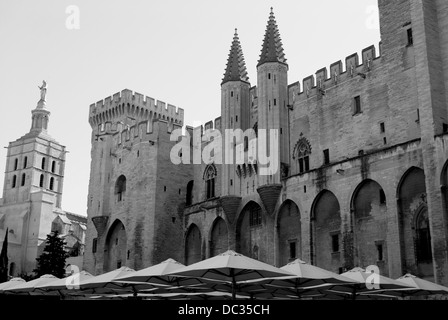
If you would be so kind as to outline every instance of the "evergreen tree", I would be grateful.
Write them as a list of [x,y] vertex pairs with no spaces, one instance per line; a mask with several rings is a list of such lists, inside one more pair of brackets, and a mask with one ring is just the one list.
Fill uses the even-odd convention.
[[64,277],[65,273],[66,257],[67,259],[68,255],[64,248],[66,243],[58,236],[58,232],[55,231],[48,235],[47,234],[46,244],[43,252],[37,260],[37,268],[33,270],[37,275],[39,277],[45,274],[51,274],[59,278]]

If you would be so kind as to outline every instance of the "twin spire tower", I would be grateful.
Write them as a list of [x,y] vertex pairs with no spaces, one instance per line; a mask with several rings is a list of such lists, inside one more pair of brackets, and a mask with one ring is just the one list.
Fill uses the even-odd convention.
[[[264,202],[264,194],[277,197],[281,190],[281,168],[287,168],[289,159],[288,90],[288,81],[287,76],[288,66],[278,28],[272,8],[271,9],[257,66],[257,87],[251,87],[240,41],[236,28],[233,39],[223,79],[221,85],[221,113],[223,129],[240,129],[244,131],[251,128],[258,130],[265,129],[267,133],[267,146],[268,156],[272,157],[269,144],[270,139],[274,139],[274,143],[278,148],[278,153],[279,164],[278,169],[269,175],[258,175],[256,182],[249,186],[244,185],[239,176],[237,165],[229,165],[223,166],[222,190],[224,196],[238,196],[257,185],[257,190]],[[266,208],[270,207],[270,203],[265,203]],[[270,129],[276,129],[272,135]]]

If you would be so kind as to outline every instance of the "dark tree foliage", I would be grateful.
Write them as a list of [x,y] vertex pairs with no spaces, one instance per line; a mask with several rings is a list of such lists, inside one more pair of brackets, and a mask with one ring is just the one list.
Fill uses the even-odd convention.
[[59,278],[64,277],[65,273],[66,259],[68,255],[64,248],[66,243],[58,236],[58,232],[55,231],[48,235],[47,234],[46,244],[43,252],[37,260],[37,267],[34,271],[38,277],[39,277],[45,274],[51,274]]

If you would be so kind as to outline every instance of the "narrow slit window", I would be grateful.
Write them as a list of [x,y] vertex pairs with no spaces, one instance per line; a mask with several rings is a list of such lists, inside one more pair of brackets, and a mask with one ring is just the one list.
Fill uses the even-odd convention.
[[97,251],[97,238],[94,238],[92,242],[92,253],[96,253]]
[[290,259],[295,259],[296,257],[296,242],[294,241],[292,241],[289,243]]
[[334,253],[339,252],[339,235],[337,234],[335,234],[331,236],[332,240],[332,252]]
[[412,28],[409,28],[407,31],[407,36],[408,44],[406,45],[411,46],[412,46],[414,42],[413,37],[413,32]]
[[309,156],[305,156],[307,157],[304,157],[305,171],[309,171],[310,170],[309,163]]
[[301,158],[299,160],[299,172],[302,173],[305,171],[304,168],[304,160],[305,159]]
[[379,261],[383,261],[383,246],[382,244],[378,244],[377,246],[378,260]]
[[329,149],[325,149],[323,152],[324,156],[324,164],[327,165],[330,163],[330,158]]
[[354,115],[361,113],[361,100],[360,96],[356,96],[354,99]]

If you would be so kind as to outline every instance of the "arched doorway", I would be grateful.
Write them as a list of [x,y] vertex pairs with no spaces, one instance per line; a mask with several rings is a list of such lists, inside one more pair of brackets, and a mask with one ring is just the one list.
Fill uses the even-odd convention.
[[210,256],[212,257],[224,252],[228,250],[228,231],[226,223],[222,218],[218,217],[214,222],[211,233],[210,250]]
[[353,195],[351,204],[352,212],[354,240],[354,266],[366,267],[370,265],[377,265],[383,275],[388,276],[386,237],[387,239],[387,217],[386,196],[381,186],[375,181],[368,179],[362,182],[356,189]]
[[423,170],[412,166],[403,176],[398,187],[399,210],[400,214],[399,218],[400,224],[400,238],[402,253],[403,269],[403,273],[411,273],[423,278],[433,279],[434,273],[431,250],[431,246],[426,195],[425,175]]
[[283,266],[292,261],[298,258],[301,258],[301,219],[299,210],[296,204],[290,200],[286,200],[281,206],[278,214],[277,225],[279,266]]
[[104,264],[103,268],[104,272],[111,271],[126,265],[127,255],[126,257],[127,241],[127,237],[125,228],[122,222],[117,219],[111,226],[108,232],[106,239],[104,257]]
[[311,246],[312,252],[313,264],[327,270],[339,273],[341,266],[341,226],[340,207],[336,196],[331,192],[327,190],[323,190],[316,198],[312,207],[312,217],[311,215],[312,233]]
[[189,265],[198,262],[202,260],[201,248],[202,240],[200,231],[198,227],[193,223],[189,228],[187,234],[185,244],[185,259],[186,265]]
[[265,260],[266,256],[264,241],[262,210],[260,206],[255,201],[250,201],[242,210],[238,220],[236,238],[237,242],[236,247],[238,252],[249,257],[263,261]]

